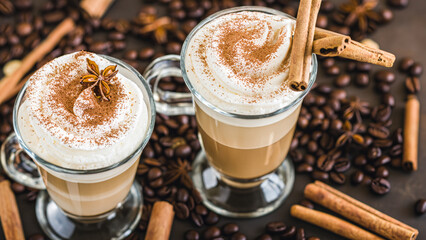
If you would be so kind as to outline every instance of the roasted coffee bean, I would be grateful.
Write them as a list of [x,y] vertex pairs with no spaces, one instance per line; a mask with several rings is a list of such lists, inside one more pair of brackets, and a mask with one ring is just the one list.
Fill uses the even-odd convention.
[[15,34],[11,34],[7,36],[8,42],[9,44],[14,45],[19,43],[20,42],[20,38],[16,35]]
[[322,14],[318,14],[317,20],[316,23],[316,27],[322,28],[326,28],[328,25],[328,17],[326,15]]
[[405,84],[406,90],[410,93],[418,93],[420,91],[421,87],[419,78],[414,76],[415,77],[407,77],[405,80]]
[[326,155],[323,155],[319,157],[317,161],[317,167],[321,170],[325,172],[326,172],[330,171],[333,167],[335,163],[335,160]]
[[334,170],[339,173],[345,172],[350,169],[351,164],[349,160],[350,159],[344,158],[340,158],[336,160],[334,166]]
[[391,89],[391,87],[388,83],[384,82],[377,82],[375,85],[375,90],[379,93],[389,93]]
[[307,240],[320,240],[320,238],[316,237],[311,237],[307,238]]
[[239,232],[237,233],[236,233],[231,236],[231,240],[246,240],[247,238],[245,235]]
[[296,149],[289,152],[289,153],[293,161],[293,162],[298,163],[296,162],[301,162],[303,159],[303,153],[298,149]]
[[203,237],[204,235],[204,239],[213,239],[220,236],[221,234],[221,232],[219,228],[215,226],[212,226],[208,228],[204,231]]
[[168,186],[165,186],[161,187],[161,188],[157,190],[156,194],[160,197],[165,197],[169,195],[171,191],[169,187]]
[[348,86],[350,83],[351,79],[350,75],[346,74],[342,74],[340,75],[335,79],[334,83],[336,87],[342,87],[340,88]]
[[372,175],[375,174],[376,169],[373,165],[369,164],[365,165],[363,168],[365,173]]
[[154,197],[155,195],[155,191],[154,193],[153,189],[149,188],[148,186],[144,186],[143,188],[144,194],[144,196],[150,197]]
[[44,22],[49,23],[47,24],[52,24],[57,23],[63,19],[65,18],[65,16],[64,12],[60,11],[55,11],[51,12],[43,14],[43,18]]
[[382,95],[381,99],[383,104],[388,105],[386,106],[394,107],[395,105],[395,100],[394,96],[388,93],[386,93]]
[[217,223],[219,220],[219,216],[215,213],[211,211],[207,214],[208,215],[204,217],[204,222],[209,225],[213,225]]
[[14,6],[10,0],[1,0],[0,3],[0,13],[4,15],[9,15],[13,13],[14,13]]
[[385,194],[389,192],[391,188],[390,182],[387,180],[383,178],[376,178],[372,180],[371,185],[370,185],[373,192],[377,194],[381,195]]
[[320,9],[321,12],[325,12],[328,13],[332,11],[335,7],[333,2],[327,0],[323,0],[325,1],[322,1]]
[[257,238],[255,239],[260,240],[272,240],[273,239],[272,236],[271,236],[268,234],[263,234],[261,235]]
[[382,104],[377,107],[373,108],[373,109],[371,112],[371,114],[372,118],[378,122],[385,122],[389,120],[392,112],[392,110],[390,106],[387,106]]
[[184,158],[190,155],[192,151],[190,146],[186,144],[180,146],[175,149],[175,155],[178,157]]
[[396,129],[393,135],[393,140],[395,144],[402,144],[403,142],[402,128],[397,128],[399,129]]
[[387,0],[387,3],[391,6],[397,8],[403,8],[407,7],[410,1],[408,0]]
[[390,163],[391,159],[389,156],[385,155],[384,155],[380,157],[374,162],[374,166],[378,167],[377,166],[385,165],[389,163]]
[[360,87],[364,87],[368,86],[369,82],[369,78],[368,74],[364,73],[357,73],[355,77],[355,84]]
[[314,180],[327,181],[329,178],[329,174],[326,172],[321,171],[317,170],[314,170],[311,175]]
[[227,235],[231,235],[238,232],[239,230],[239,226],[237,224],[233,223],[229,223],[225,224],[222,228],[222,230],[223,234]]
[[335,59],[333,58],[325,58],[322,62],[322,66],[325,68],[329,68],[335,65]]
[[204,222],[202,217],[198,214],[194,212],[191,212],[191,219],[194,224],[198,227],[200,227],[204,225]]
[[377,168],[375,175],[375,177],[387,178],[389,175],[389,171],[385,166],[381,166]]
[[330,172],[330,177],[332,181],[336,183],[341,185],[345,183],[346,182],[346,178],[344,174],[342,173]]
[[162,172],[160,168],[154,167],[152,168],[148,171],[148,175],[147,176],[150,181],[158,178],[162,176]]
[[307,151],[311,153],[315,153],[318,149],[318,146],[316,142],[314,141],[309,141],[307,145]]
[[188,240],[199,240],[200,238],[200,236],[198,232],[194,230],[190,230],[186,232],[185,235],[185,239]]
[[309,165],[312,166],[314,165],[316,161],[316,157],[310,154],[305,154],[304,158],[303,156],[304,160],[304,164],[305,163]]
[[176,217],[183,220],[188,218],[189,216],[189,210],[187,206],[183,203],[179,202],[175,204],[174,207]]
[[337,89],[333,90],[330,94],[330,97],[336,99],[341,100],[346,98],[347,96],[347,92],[345,90],[341,89]]
[[390,136],[390,132],[389,129],[381,125],[377,124],[370,124],[368,128],[368,133],[372,136],[376,138],[383,139],[385,139],[389,137]]
[[275,222],[271,222],[267,223],[266,227],[266,231],[270,233],[275,234],[284,232],[287,228],[287,227],[284,222],[280,221],[273,221]]
[[366,159],[365,155],[361,154],[362,155],[358,155],[354,160],[354,164],[357,166],[363,166],[367,163],[367,159]]
[[381,71],[377,71],[374,76],[374,79],[379,82],[384,82],[390,84],[394,82],[396,78],[394,73],[388,70],[379,70]]
[[203,216],[207,215],[208,213],[208,211],[206,207],[202,205],[197,205],[195,208],[195,212],[200,215]]
[[297,228],[296,233],[296,240],[305,240],[305,233],[304,228]]
[[18,23],[18,25],[16,27],[16,31],[19,36],[23,37],[27,36],[33,31],[33,27],[30,23],[26,22],[20,22],[22,23]]
[[298,165],[296,169],[296,172],[301,173],[309,173],[313,171],[313,167],[310,165],[306,163],[302,163]]
[[360,184],[363,181],[364,177],[364,173],[362,171],[358,170],[354,172],[351,176],[351,182],[356,185]]
[[184,188],[180,188],[177,193],[176,198],[177,201],[182,202],[187,202],[189,197],[189,195],[188,191]]
[[129,50],[124,53],[124,58],[128,60],[136,60],[136,59],[138,55],[137,51],[135,50]]
[[[327,94],[331,93],[331,92],[333,88],[329,85],[324,84],[320,84],[315,88],[315,92],[316,91],[322,94]],[[331,57],[330,59],[332,59]]]
[[364,72],[368,72],[372,69],[372,65],[368,63],[362,62],[357,62],[356,65],[356,69],[359,71]]
[[420,215],[426,213],[426,200],[424,199],[420,199],[416,202],[415,207],[415,212]]
[[155,189],[158,188],[159,188],[163,186],[163,178],[159,177],[161,178],[158,178],[154,180],[149,183],[150,186]]
[[291,227],[287,227],[286,230],[279,236],[283,239],[292,239],[296,234],[296,227],[294,226],[289,226]]
[[414,59],[407,57],[403,58],[400,62],[399,67],[400,71],[408,73],[408,72],[412,66],[413,66],[415,62]]
[[336,76],[340,74],[340,68],[336,65],[332,65],[334,66],[329,67],[326,71],[327,74],[332,76]]
[[390,150],[389,151],[389,155],[392,157],[396,157],[401,155],[402,153],[402,146],[401,144],[397,144],[393,146],[392,146]]
[[385,139],[375,139],[373,143],[374,145],[374,146],[382,148],[387,148],[391,146],[392,146],[393,141],[387,138]]
[[423,72],[423,68],[421,64],[419,63],[415,63],[410,67],[409,72],[411,76],[414,76],[419,77]]
[[379,13],[381,18],[381,22],[384,23],[388,23],[392,21],[394,17],[393,11],[389,9],[382,9]]

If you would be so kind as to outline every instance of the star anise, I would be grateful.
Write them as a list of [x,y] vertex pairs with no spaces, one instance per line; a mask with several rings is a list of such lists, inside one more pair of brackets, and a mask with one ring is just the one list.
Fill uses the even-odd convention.
[[360,122],[356,124],[352,126],[352,125],[349,121],[345,121],[343,128],[343,132],[339,137],[336,142],[336,147],[340,147],[346,144],[346,143],[350,143],[353,141],[361,145],[365,144],[364,143],[364,138],[359,134],[361,126]]
[[103,100],[109,101],[108,96],[110,92],[109,81],[116,76],[118,71],[114,65],[107,66],[104,70],[100,71],[98,65],[93,61],[87,58],[88,65],[87,69],[89,73],[81,77],[80,83],[94,83],[88,87],[93,89],[94,94],[97,98],[101,98]]
[[351,120],[354,116],[358,123],[362,123],[362,115],[366,115],[370,113],[369,103],[365,101],[361,101],[358,97],[353,97],[347,104],[347,106],[343,113],[343,117],[347,120]]
[[348,14],[344,22],[345,25],[350,26],[354,25],[357,22],[358,27],[361,32],[365,33],[368,29],[368,24],[369,20],[372,20],[378,22],[380,21],[380,17],[379,13],[373,10],[378,4],[378,0],[350,0],[349,2],[345,3],[340,6],[340,11],[346,14]]
[[189,189],[192,189],[193,187],[192,181],[189,175],[189,171],[191,171],[191,167],[190,163],[186,160],[183,160],[179,158],[177,160],[172,162],[173,163],[168,164],[168,169],[165,174],[165,183],[163,184],[167,185],[174,182],[178,180],[180,183]]

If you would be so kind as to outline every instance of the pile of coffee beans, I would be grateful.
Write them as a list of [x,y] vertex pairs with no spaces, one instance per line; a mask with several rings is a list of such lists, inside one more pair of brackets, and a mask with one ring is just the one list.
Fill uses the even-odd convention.
[[[372,65],[324,57],[321,61],[324,72],[334,79],[333,85],[319,84],[305,99],[290,153],[297,166],[297,172],[311,174],[312,178],[343,185],[350,178],[351,183],[368,185],[375,193],[384,194],[390,190],[388,166],[400,168],[402,146],[402,130],[398,128],[391,132],[392,122],[390,118],[396,99],[388,92],[395,79],[393,71],[381,71],[371,74]],[[149,62],[165,54],[179,54],[183,42],[187,34],[205,17],[222,9],[245,5],[267,6],[296,16],[299,0],[173,0],[147,1],[136,16],[130,18],[114,19],[107,16],[100,20],[92,19],[83,11],[78,8],[78,0],[45,0],[40,3],[32,0],[0,0],[0,19],[5,19],[0,25],[0,68],[13,59],[21,59],[36,46],[66,17],[72,17],[78,26],[62,40],[55,49],[37,63],[33,71],[58,56],[80,50],[86,50],[121,58],[142,73]],[[150,141],[144,150],[137,172],[137,179],[143,185],[144,201],[143,215],[138,230],[130,238],[139,240],[146,228],[153,202],[165,199],[173,204],[176,218],[190,222],[198,229],[187,231],[185,239],[247,239],[236,224],[230,223],[217,228],[219,216],[206,208],[201,202],[200,195],[193,187],[188,175],[191,170],[191,163],[200,147],[197,135],[197,125],[194,116],[170,117],[158,114],[155,128]],[[348,20],[350,13],[327,0],[323,0],[316,26],[349,35],[359,41],[382,24],[390,22],[393,18],[393,11],[382,6],[372,9],[364,27],[360,27],[359,18]],[[257,239],[270,239],[275,236],[285,239],[319,239],[314,237],[306,238],[303,228],[288,226],[280,221],[267,224],[265,232]],[[344,88],[352,84],[366,88],[370,83],[374,78],[375,89],[381,96],[381,104],[375,106],[360,99],[348,97]],[[420,64],[409,58],[402,60],[399,68],[407,74],[406,87],[408,92],[413,93],[420,91],[419,77],[423,70]],[[0,144],[12,131],[12,111],[14,99],[0,105]],[[160,81],[159,88],[171,91],[188,91],[181,78],[167,78]],[[12,190],[18,194],[26,194],[29,201],[34,201],[37,195],[36,190],[26,188],[18,183],[12,183]],[[400,8],[407,6],[408,0],[392,1],[385,6]],[[33,234],[29,239],[43,239],[43,234]],[[168,24],[162,25],[159,20],[165,17]],[[147,26],[155,26],[153,31],[145,31]],[[349,155],[354,149],[358,152],[357,156]],[[137,47],[129,43],[138,40]],[[0,180],[6,179],[0,172]]]

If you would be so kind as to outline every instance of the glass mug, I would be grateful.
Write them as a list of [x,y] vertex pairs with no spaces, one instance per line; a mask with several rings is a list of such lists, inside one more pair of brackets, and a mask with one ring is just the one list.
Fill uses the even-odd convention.
[[[291,190],[294,182],[294,168],[291,161],[286,157],[292,140],[301,105],[303,99],[315,82],[317,70],[317,62],[314,54],[312,60],[311,72],[308,82],[308,88],[300,95],[291,101],[285,106],[271,113],[258,115],[241,115],[225,111],[218,106],[206,100],[204,96],[194,88],[190,78],[186,73],[185,64],[186,54],[192,38],[198,30],[214,19],[227,14],[243,11],[256,11],[268,14],[292,17],[276,10],[263,7],[238,7],[221,11],[210,16],[197,25],[188,36],[184,42],[180,56],[176,55],[167,55],[154,60],[146,69],[144,77],[153,84],[154,99],[156,103],[157,112],[168,115],[195,114],[197,121],[202,150],[197,156],[193,164],[192,178],[195,186],[200,193],[206,206],[221,215],[233,217],[255,217],[267,214],[280,206]],[[158,84],[161,78],[170,77],[182,77],[191,93],[180,93],[165,91],[158,88]],[[184,102],[192,99],[192,103]]]
[[[122,239],[129,235],[137,225],[141,217],[142,209],[142,203],[141,186],[134,179],[142,150],[149,140],[154,127],[156,111],[150,87],[140,74],[134,68],[119,60],[108,56],[101,56],[115,65],[120,73],[135,83],[142,92],[144,100],[148,109],[148,124],[146,132],[141,143],[130,155],[110,166],[91,170],[78,170],[66,168],[53,164],[40,157],[27,145],[20,132],[18,121],[19,108],[25,100],[27,83],[18,94],[13,111],[13,124],[16,136],[11,134],[2,147],[2,163],[5,170],[12,178],[28,186],[40,189],[46,188],[48,193],[41,191],[36,199],[36,215],[40,225],[49,238],[54,239]],[[29,165],[33,164],[21,154],[22,150],[26,152],[34,161],[43,180],[44,186],[38,178],[26,175],[17,171],[13,167],[14,162],[25,162]]]

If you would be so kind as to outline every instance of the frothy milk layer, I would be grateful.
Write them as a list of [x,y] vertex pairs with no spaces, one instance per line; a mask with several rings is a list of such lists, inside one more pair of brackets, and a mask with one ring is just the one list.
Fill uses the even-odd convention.
[[292,37],[295,21],[286,17],[257,12],[244,12],[231,13],[217,18],[208,23],[196,32],[188,45],[185,60],[186,73],[193,87],[208,101],[223,110],[234,113],[248,115],[264,114],[273,112],[287,105],[297,98],[302,93],[292,91],[288,86],[289,60]]
[[88,74],[87,58],[98,64],[100,71],[113,63],[97,55],[86,52],[79,52],[60,57],[51,61],[38,70],[29,80],[27,91],[18,113],[18,125],[22,138],[32,151],[45,160],[62,167],[87,170],[105,167],[122,160],[131,154],[141,144],[147,131],[148,125],[148,110],[142,92],[136,84],[118,72],[116,76],[108,82],[111,89],[110,101],[96,99],[90,85],[80,84],[81,76]]

